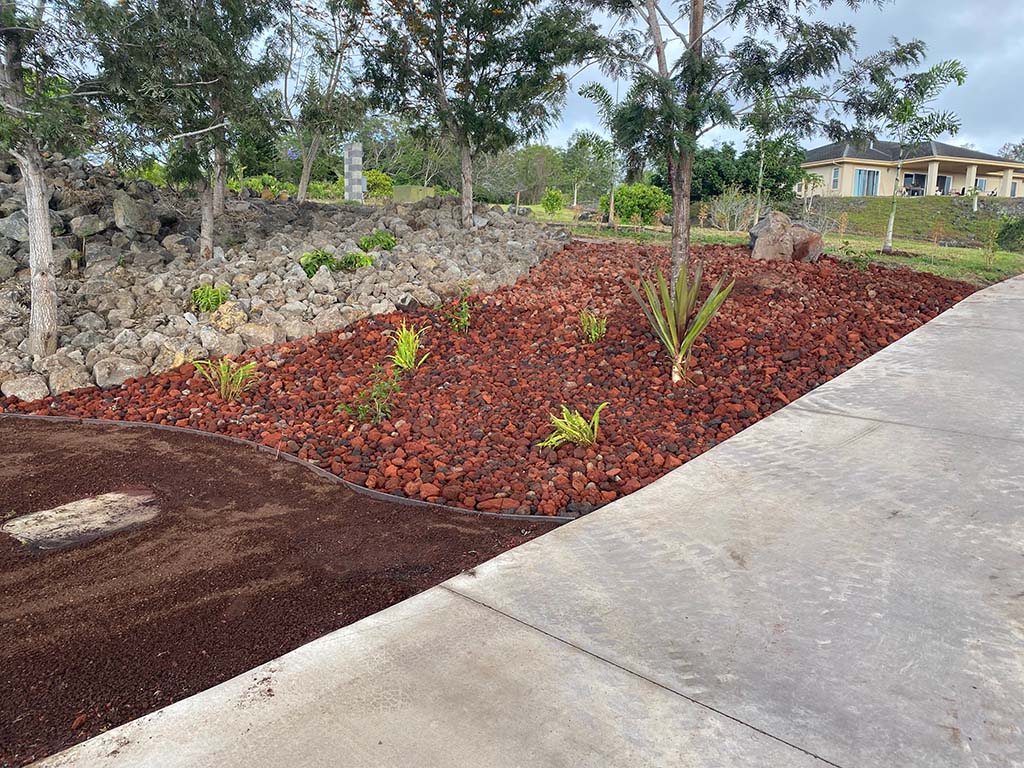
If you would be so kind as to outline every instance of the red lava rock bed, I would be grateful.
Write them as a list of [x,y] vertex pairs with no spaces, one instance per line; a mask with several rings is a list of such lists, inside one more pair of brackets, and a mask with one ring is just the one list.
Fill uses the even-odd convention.
[[[577,242],[541,263],[514,285],[477,298],[469,333],[455,333],[434,310],[376,316],[340,331],[252,351],[245,356],[260,363],[261,381],[238,403],[217,402],[190,365],[109,390],[83,390],[29,404],[0,400],[0,410],[146,421],[185,426],[247,438],[296,455],[359,484],[400,495],[479,510],[551,515],[584,513],[634,491],[830,379],[939,314],[976,289],[972,286],[913,271],[872,266],[863,271],[826,257],[816,264],[753,261],[742,246],[706,246],[693,249],[708,283],[724,272],[736,279],[736,288],[695,348],[693,384],[671,385],[668,361],[622,280],[637,281],[637,266],[668,265],[666,248]],[[335,409],[365,387],[373,364],[384,362],[391,349],[390,331],[403,319],[432,326],[422,339],[431,356],[420,370],[404,379],[390,420],[378,426],[357,423]],[[588,415],[605,400],[599,443],[592,448],[541,449],[535,445],[549,433],[549,418],[563,403]],[[586,307],[609,317],[607,337],[594,345],[582,341],[577,316]]]
[[378,501],[317,475],[296,463],[215,438],[142,428],[102,427],[1,418],[0,520],[106,492],[145,487],[155,495],[160,512],[149,524],[68,549],[41,553],[0,533],[0,688],[0,766],[21,766],[242,673],[318,637],[413,595],[553,527],[543,518],[523,521],[441,510],[403,501]]

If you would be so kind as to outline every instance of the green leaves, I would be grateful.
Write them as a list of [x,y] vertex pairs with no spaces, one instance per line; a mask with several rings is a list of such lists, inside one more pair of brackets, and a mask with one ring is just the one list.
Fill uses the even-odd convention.
[[544,447],[557,448],[566,443],[587,447],[595,444],[598,438],[600,413],[608,406],[609,402],[605,402],[597,407],[589,422],[578,410],[570,411],[565,405],[561,406],[562,417],[551,415],[550,420],[553,431],[546,439],[538,443],[538,447]]
[[255,383],[257,372],[257,362],[252,362],[241,364],[226,356],[215,361],[205,360],[195,360],[192,364],[200,374],[211,386],[225,402],[235,401]]
[[428,330],[429,326],[419,329],[414,326],[408,326],[404,320],[396,330],[394,335],[395,349],[393,354],[388,357],[392,362],[396,369],[403,371],[414,371],[423,364],[430,354],[428,352],[419,357],[419,352],[421,336]]
[[699,296],[703,274],[702,265],[696,268],[693,281],[689,282],[688,269],[684,266],[679,272],[672,290],[659,267],[653,280],[641,277],[639,290],[633,284],[626,284],[672,360],[672,380],[675,384],[685,379],[693,344],[711,321],[733,288],[734,282],[725,283],[725,276],[721,277],[712,288],[700,309],[694,313]]
[[215,287],[211,285],[201,285],[192,290],[190,297],[190,302],[193,307],[201,312],[213,312],[222,304],[226,301],[230,294],[230,290],[225,286]]

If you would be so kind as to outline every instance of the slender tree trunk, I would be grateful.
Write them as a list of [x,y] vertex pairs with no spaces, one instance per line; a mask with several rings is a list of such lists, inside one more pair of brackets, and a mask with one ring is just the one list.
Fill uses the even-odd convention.
[[468,144],[464,144],[460,148],[462,208],[462,224],[465,229],[471,229],[473,225],[473,180],[472,151]]
[[219,142],[214,151],[214,174],[213,197],[213,209],[214,215],[218,216],[223,214],[225,209],[225,201],[227,186],[227,171],[226,150]]
[[322,141],[320,134],[315,134],[312,139],[309,146],[305,148],[302,154],[302,167],[297,194],[297,201],[301,203],[306,201],[314,163],[319,151]]
[[214,224],[215,220],[214,191],[209,180],[204,178],[197,183],[197,191],[199,192],[201,208],[200,253],[203,259],[209,258],[213,255],[214,243]]
[[574,182],[573,185],[573,202],[572,204],[574,208],[578,205],[578,183]]
[[760,151],[758,176],[756,194],[754,220],[755,226],[761,217],[764,172],[765,160],[765,151],[763,142],[761,142]]
[[45,180],[42,159],[37,146],[33,143],[18,153],[18,163],[24,182],[29,243],[30,286],[29,353],[37,358],[48,356],[56,352],[58,339],[57,326],[57,295],[49,212],[50,191]]
[[615,220],[615,184],[613,183],[610,190],[609,197],[609,225],[614,228],[616,227]]
[[692,184],[693,152],[685,151],[675,158],[669,158],[669,170],[671,181],[673,202],[671,256],[671,284],[674,288],[676,278],[684,267],[688,266],[689,258],[690,230],[690,195]]
[[882,252],[887,254],[893,252],[893,244],[894,228],[897,204],[897,195],[899,187],[901,183],[903,162],[901,149],[900,159],[898,161],[896,178],[892,195],[886,232]]

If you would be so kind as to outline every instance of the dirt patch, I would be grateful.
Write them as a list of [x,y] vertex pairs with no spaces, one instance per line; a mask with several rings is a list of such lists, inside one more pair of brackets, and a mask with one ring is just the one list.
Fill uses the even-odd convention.
[[[294,463],[218,439],[149,430],[45,423],[1,418],[0,520],[128,487],[150,489],[161,514],[149,523],[81,546],[45,553],[25,547],[7,535],[0,536],[0,684],[0,766],[21,766],[235,676],[315,638],[385,608],[553,527],[542,520],[521,522],[378,501],[322,478]],[[258,695],[273,695],[269,686]]]
[[[341,331],[253,351],[246,357],[258,362],[262,378],[240,403],[217,402],[191,365],[109,390],[85,390],[29,404],[0,400],[0,409],[171,424],[244,437],[316,463],[354,483],[395,494],[479,510],[546,514],[582,514],[634,491],[825,382],[918,327],[975,290],[972,286],[905,269],[857,268],[825,258],[814,264],[753,261],[747,247],[710,246],[695,248],[693,259],[704,263],[707,285],[724,273],[736,279],[738,286],[695,347],[693,384],[673,386],[665,354],[623,282],[637,280],[638,270],[667,264],[666,248],[576,242],[536,267],[514,285],[476,298],[469,333],[457,333],[433,310],[376,316]],[[373,364],[385,362],[393,347],[389,333],[403,320],[429,328],[422,341],[431,356],[413,377],[404,377],[389,420],[378,426],[361,425],[336,409],[366,388]],[[549,417],[564,404],[588,414],[605,401],[599,443],[590,449],[537,447],[550,430]],[[595,345],[581,339],[578,313],[586,307],[609,318],[607,336]]]

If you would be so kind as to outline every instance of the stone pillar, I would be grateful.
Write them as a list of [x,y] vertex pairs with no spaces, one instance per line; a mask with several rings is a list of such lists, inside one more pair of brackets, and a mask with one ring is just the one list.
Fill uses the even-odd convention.
[[1014,170],[1015,169],[1009,168],[1004,170],[1001,184],[999,194],[1000,197],[1010,197],[1011,195]]
[[936,193],[939,165],[939,161],[932,161],[928,163],[927,178],[925,186],[925,196],[934,196]]
[[975,189],[977,181],[977,175],[978,165],[971,165],[967,167],[966,175],[965,192],[968,194]]
[[364,201],[365,181],[362,172],[362,143],[356,142],[345,145],[344,164],[345,179],[344,194],[345,200],[352,200],[360,202]]

